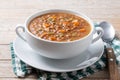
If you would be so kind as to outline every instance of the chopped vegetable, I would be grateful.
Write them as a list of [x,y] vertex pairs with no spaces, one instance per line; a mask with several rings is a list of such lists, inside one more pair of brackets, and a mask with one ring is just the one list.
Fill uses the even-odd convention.
[[72,30],[78,27],[76,26],[74,26],[70,29]]
[[43,23],[43,27],[45,28],[49,28],[47,27],[51,26],[47,23]]
[[69,24],[69,22],[65,21],[64,23],[63,21],[63,26],[65,26]]
[[54,14],[51,18],[56,19],[57,18]]
[[65,35],[63,33],[59,33],[59,37],[63,37]]
[[43,32],[40,37],[43,37],[48,34],[47,32]]
[[48,32],[49,35],[50,33],[50,35],[55,33],[53,32]]
[[72,32],[72,35],[73,37],[78,35],[77,34],[75,31],[73,34]]
[[74,26],[79,26],[79,24],[78,20],[73,20],[72,22]]
[[68,39],[69,35],[68,34],[64,36],[66,36]]
[[49,22],[54,20],[52,18],[48,18],[47,21]]
[[69,18],[68,21],[72,21],[73,19],[74,18]]
[[79,32],[83,32],[87,31],[83,28],[79,30],[81,31]]
[[52,35],[49,39],[53,41],[57,40],[57,38],[53,36]]
[[63,30],[59,30],[60,33],[65,33],[67,31]]

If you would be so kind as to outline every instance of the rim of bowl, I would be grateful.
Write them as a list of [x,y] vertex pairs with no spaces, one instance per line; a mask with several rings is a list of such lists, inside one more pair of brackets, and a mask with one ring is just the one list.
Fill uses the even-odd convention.
[[[93,33],[94,27],[93,28],[94,24],[93,26],[93,21],[88,17],[82,13],[69,10],[59,9],[48,9],[50,10],[39,11],[35,13],[34,13],[28,17],[25,21],[24,25],[25,29],[28,33],[28,34],[37,39],[43,41],[53,43],[72,43],[80,41],[85,39]],[[76,40],[63,42],[55,41],[48,40],[40,38],[39,38],[31,33],[28,29],[28,25],[30,22],[30,21],[39,16],[42,15],[49,13],[55,13],[53,12],[59,13],[57,12],[67,13],[75,15],[84,19],[90,24],[91,28],[91,29],[88,35],[85,36],[81,38]]]

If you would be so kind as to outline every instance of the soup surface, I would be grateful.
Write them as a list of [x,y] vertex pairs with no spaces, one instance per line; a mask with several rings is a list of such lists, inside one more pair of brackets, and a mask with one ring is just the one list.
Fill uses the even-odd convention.
[[70,41],[77,40],[84,37],[90,33],[91,28],[89,23],[84,19],[75,15],[66,13],[49,13],[47,14],[46,14],[39,16],[35,18],[29,23],[28,28],[31,33],[38,37],[42,39],[61,42],[66,42]]

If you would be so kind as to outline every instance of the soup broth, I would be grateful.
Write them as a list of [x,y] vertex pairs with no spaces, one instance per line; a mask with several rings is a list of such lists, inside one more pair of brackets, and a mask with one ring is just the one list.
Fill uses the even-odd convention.
[[82,38],[86,36],[90,33],[91,29],[91,27],[89,23],[84,19],[83,18],[72,14],[64,13],[50,13],[46,14],[39,16],[35,18],[29,23],[28,28],[31,33],[39,38],[52,41],[65,42],[67,42],[77,40]]

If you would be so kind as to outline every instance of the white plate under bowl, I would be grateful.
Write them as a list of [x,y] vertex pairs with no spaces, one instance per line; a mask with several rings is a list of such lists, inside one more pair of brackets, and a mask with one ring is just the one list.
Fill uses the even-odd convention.
[[[26,63],[31,66],[39,69],[42,70],[54,72],[68,72],[76,70],[79,70],[87,67],[93,64],[102,56],[104,49],[104,45],[102,40],[101,39],[90,45],[90,46],[86,51],[79,55],[75,57],[67,59],[51,59],[44,57],[40,55],[35,51],[31,49],[29,45],[18,37],[17,37],[13,44],[15,52],[15,53],[20,59]],[[90,61],[87,61],[88,60]]]

